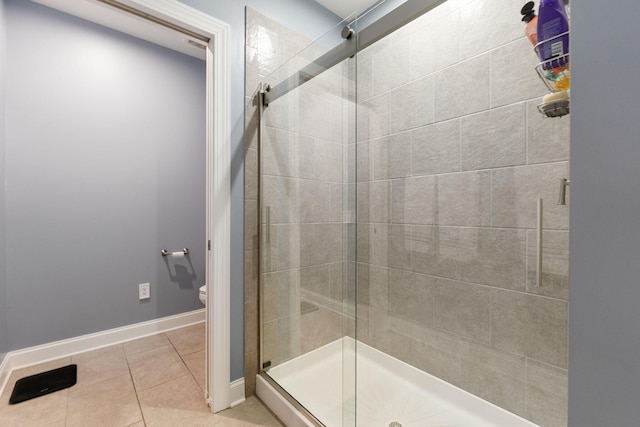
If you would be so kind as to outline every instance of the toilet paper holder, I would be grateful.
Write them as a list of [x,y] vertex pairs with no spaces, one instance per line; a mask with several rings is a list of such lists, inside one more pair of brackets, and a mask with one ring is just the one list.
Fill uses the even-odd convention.
[[163,249],[161,250],[161,254],[163,257],[170,256],[181,256],[188,255],[190,252],[188,248],[184,248],[180,251],[174,252],[169,252],[165,249]]

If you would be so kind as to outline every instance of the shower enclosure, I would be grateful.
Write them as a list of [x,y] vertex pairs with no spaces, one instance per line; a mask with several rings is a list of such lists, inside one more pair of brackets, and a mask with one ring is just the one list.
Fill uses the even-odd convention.
[[313,43],[251,10],[247,13],[248,57],[256,67],[248,67],[247,83],[259,114],[257,154],[259,239],[259,394],[269,391],[281,396],[313,425],[342,426],[420,426],[443,425],[566,426],[568,281],[568,205],[557,205],[561,180],[569,177],[568,118],[544,119],[536,107],[546,88],[535,73],[536,58],[522,31],[518,13],[507,0],[477,1],[451,0],[394,29],[402,9],[420,2],[408,2],[383,17],[380,8],[358,19],[350,18]]

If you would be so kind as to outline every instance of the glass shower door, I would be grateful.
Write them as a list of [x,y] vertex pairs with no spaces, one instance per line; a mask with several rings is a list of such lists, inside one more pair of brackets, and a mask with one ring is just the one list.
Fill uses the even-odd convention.
[[[261,365],[263,374],[323,424],[333,426],[355,426],[355,347],[353,343],[355,328],[355,223],[355,185],[355,171],[354,117],[355,59],[346,59],[292,90],[262,106],[260,130],[260,236]],[[313,74],[325,54],[342,41],[340,34],[345,24],[339,26],[303,50],[266,79],[263,90],[274,97],[289,82],[304,80],[307,72]]]

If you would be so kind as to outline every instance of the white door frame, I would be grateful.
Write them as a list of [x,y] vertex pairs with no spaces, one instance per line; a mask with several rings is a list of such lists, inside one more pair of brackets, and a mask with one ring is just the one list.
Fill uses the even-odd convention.
[[[206,259],[207,304],[206,309],[206,378],[205,397],[213,413],[230,407],[230,102],[229,25],[206,14],[174,0],[118,0],[117,3],[198,34],[209,40],[206,50],[206,164],[206,239],[209,246]],[[33,1],[136,36],[146,38],[135,28],[131,16],[98,0],[33,0]],[[153,36],[146,39],[155,43]],[[137,18],[142,25],[143,18]]]

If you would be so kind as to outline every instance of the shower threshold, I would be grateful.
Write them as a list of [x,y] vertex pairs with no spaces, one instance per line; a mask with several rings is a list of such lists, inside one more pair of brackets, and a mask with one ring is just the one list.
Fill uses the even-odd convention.
[[[354,418],[358,427],[390,426],[399,427],[455,426],[484,427],[535,427],[535,424],[459,388],[360,342],[347,337],[338,340],[270,369],[267,374],[327,427],[352,427]],[[262,377],[257,375],[257,394],[289,427],[312,426],[303,416]],[[357,406],[355,396],[357,385]]]

